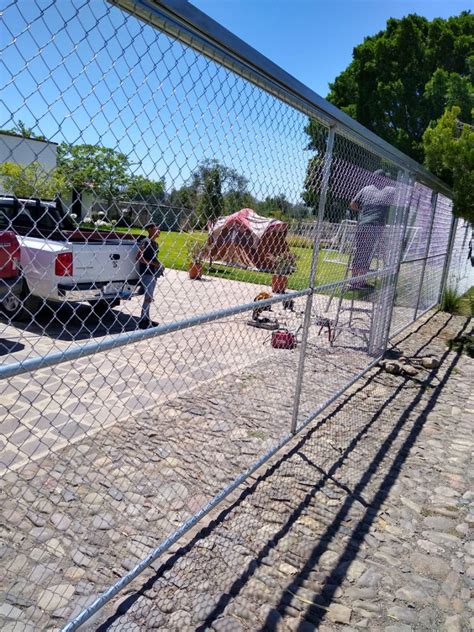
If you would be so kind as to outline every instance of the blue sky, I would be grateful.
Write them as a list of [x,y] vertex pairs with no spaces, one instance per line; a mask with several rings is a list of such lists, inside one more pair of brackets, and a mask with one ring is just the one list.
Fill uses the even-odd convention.
[[227,28],[325,98],[328,91],[328,84],[350,63],[353,48],[368,35],[372,35],[384,29],[388,18],[393,17],[399,18],[413,12],[431,19],[435,17],[448,17],[473,8],[473,3],[467,0],[192,0],[194,5]]
[[[259,197],[284,193],[296,203],[302,190],[309,156],[304,128],[308,117],[256,87],[103,0],[20,0],[16,3],[0,0],[0,8],[5,8],[0,27],[0,128],[10,128],[20,119],[51,140],[106,145],[127,154],[134,171],[154,179],[164,177],[168,189],[181,186],[203,158],[215,158],[248,177],[250,190]],[[387,17],[415,11],[428,16],[455,14],[468,5],[455,0],[448,3],[434,2],[389,2],[366,0],[307,1],[257,0],[196,0],[196,5],[323,96],[327,93],[327,85],[350,61],[352,48],[367,35],[383,28]]]

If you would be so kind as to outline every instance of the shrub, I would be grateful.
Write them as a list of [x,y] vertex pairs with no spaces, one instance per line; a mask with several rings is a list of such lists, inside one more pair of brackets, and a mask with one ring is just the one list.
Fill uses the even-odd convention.
[[457,291],[453,288],[446,287],[443,294],[440,307],[442,311],[453,314],[455,314],[459,312],[461,301],[461,297]]
[[298,235],[289,235],[287,238],[287,242],[290,248],[302,248],[313,249],[314,241],[310,238]]

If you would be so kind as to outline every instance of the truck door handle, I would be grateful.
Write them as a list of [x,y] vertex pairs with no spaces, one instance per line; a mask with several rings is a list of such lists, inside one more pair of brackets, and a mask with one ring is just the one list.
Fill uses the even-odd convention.
[[114,253],[109,255],[110,259],[116,261],[120,259],[120,254]]

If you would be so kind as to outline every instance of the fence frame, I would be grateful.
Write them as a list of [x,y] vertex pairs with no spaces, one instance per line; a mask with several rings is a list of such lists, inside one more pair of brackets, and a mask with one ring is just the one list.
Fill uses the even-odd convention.
[[[306,115],[315,118],[329,128],[325,152],[316,231],[314,237],[308,288],[261,301],[259,305],[265,307],[287,300],[306,297],[302,335],[297,371],[291,425],[287,434],[274,446],[238,476],[153,550],[130,571],[103,593],[63,628],[64,632],[75,631],[150,565],[280,450],[345,391],[378,363],[380,354],[355,376],[336,391],[297,426],[304,375],[305,359],[315,290],[326,290],[344,286],[347,281],[343,280],[316,286],[321,229],[326,205],[336,132],[368,148],[379,156],[390,160],[398,167],[402,184],[412,189],[415,180],[433,189],[431,202],[432,213],[425,255],[417,294],[414,321],[434,306],[418,314],[432,236],[436,206],[439,192],[451,198],[451,192],[445,184],[412,159],[393,147],[305,86],[185,0],[107,0],[112,4],[132,14],[182,42]],[[141,331],[123,334],[112,339],[90,343],[76,348],[6,365],[0,366],[0,380],[84,357],[253,310],[256,305],[252,302],[223,309]],[[410,202],[407,194],[402,214],[400,247],[393,265],[361,276],[361,279],[382,276],[382,288],[395,291],[402,264],[411,262],[402,260]],[[438,301],[442,295],[448,276],[457,224],[457,218],[452,218]],[[389,324],[382,333],[382,346],[385,351],[389,339],[411,325],[413,321],[405,325],[393,335],[389,332],[394,306],[394,300],[381,307],[383,322]]]
[[332,163],[333,150],[336,132],[336,125],[331,125],[329,131],[326,149],[324,157],[323,174],[321,186],[321,193],[318,206],[318,213],[317,226],[313,244],[313,248],[309,280],[309,288],[310,292],[307,296],[305,310],[297,376],[295,391],[295,398],[291,424],[291,433],[295,435],[298,419],[299,407],[303,382],[305,358],[308,338],[315,284],[318,265],[319,249],[322,223],[326,206],[327,195]]
[[402,265],[403,253],[403,243],[404,245],[408,227],[407,220],[409,215],[414,189],[415,180],[406,168],[403,172],[405,184],[410,191],[410,196],[406,199],[402,216],[402,220],[401,224],[403,232],[400,239],[400,243],[396,265],[396,271],[394,275],[392,287],[393,288],[392,297],[389,306],[388,321],[383,342],[383,349],[386,350],[390,337],[390,326],[393,318],[394,302],[394,298]]
[[453,215],[451,223],[450,232],[447,248],[447,251],[442,276],[439,293],[438,299],[437,303],[441,303],[445,291],[448,278],[449,269],[451,264],[453,252],[457,229],[459,221],[457,217]]
[[426,267],[427,260],[429,256],[430,249],[433,231],[438,195],[437,191],[433,191],[431,198],[431,211],[430,223],[427,242],[425,253],[423,258],[422,271],[420,276],[420,280],[418,288],[417,297],[414,313],[414,319],[416,320],[419,308],[425,275]]

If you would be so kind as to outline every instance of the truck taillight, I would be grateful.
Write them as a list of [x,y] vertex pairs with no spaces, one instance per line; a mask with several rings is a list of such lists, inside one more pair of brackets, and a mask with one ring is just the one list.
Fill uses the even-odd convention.
[[57,255],[55,262],[55,275],[63,277],[64,276],[73,276],[73,254],[70,252],[65,252]]

